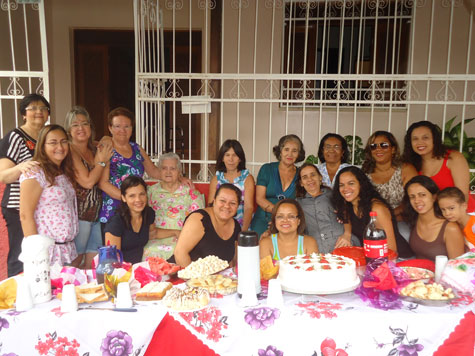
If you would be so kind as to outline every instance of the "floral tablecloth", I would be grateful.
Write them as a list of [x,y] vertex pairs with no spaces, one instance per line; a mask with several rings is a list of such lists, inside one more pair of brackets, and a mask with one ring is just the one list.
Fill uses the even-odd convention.
[[[209,307],[196,312],[172,312],[171,316],[211,349],[220,355],[253,355],[257,356],[304,355],[312,356],[381,355],[419,356],[432,355],[454,330],[466,313],[473,310],[473,298],[464,295],[450,304],[439,307],[431,307],[405,302],[402,309],[385,311],[370,307],[352,292],[337,295],[319,296],[308,296],[284,292],[285,306],[280,309],[268,307],[264,298],[257,307],[241,308],[236,294],[218,299],[213,299]],[[473,337],[469,342],[473,351]]]
[[[166,313],[166,309],[160,305],[140,306],[137,312],[117,312],[98,310],[81,310],[70,313],[62,313],[60,309],[60,300],[54,299],[47,303],[37,305],[32,309],[26,312],[17,312],[13,309],[0,311],[0,356],[31,356],[35,355],[64,356],[91,356],[95,355],[108,356],[114,356],[143,355],[157,327]],[[94,307],[113,307],[112,303],[108,302],[94,304]]]

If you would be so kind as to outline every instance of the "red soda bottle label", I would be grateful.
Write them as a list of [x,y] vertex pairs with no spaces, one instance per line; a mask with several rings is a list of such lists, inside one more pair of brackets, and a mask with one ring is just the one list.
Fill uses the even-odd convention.
[[362,242],[364,242],[364,249],[366,258],[375,259],[383,257],[387,258],[388,256],[388,250],[387,239],[379,240],[368,240],[366,239]]

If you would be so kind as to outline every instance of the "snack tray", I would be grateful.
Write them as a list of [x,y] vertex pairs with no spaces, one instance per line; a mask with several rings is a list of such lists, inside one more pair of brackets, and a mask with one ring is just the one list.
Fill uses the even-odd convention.
[[[202,288],[208,290],[208,293],[209,291],[211,297],[214,295],[222,295],[224,296],[233,294],[237,292],[237,286],[235,287],[231,287],[220,289],[215,289],[215,290],[212,294],[207,286],[199,286],[199,288]],[[186,282],[187,285],[191,287],[198,287],[191,284],[192,279],[188,279]],[[228,277],[225,277],[234,280],[232,281],[237,281],[237,279]],[[202,277],[205,278],[207,277]]]
[[408,296],[404,296],[400,295],[401,299],[408,302],[413,303],[419,304],[427,306],[440,307],[445,306],[451,303],[451,301],[452,301],[457,298],[457,296],[454,292],[455,297],[453,298],[441,300],[427,299],[417,298]]
[[324,291],[316,289],[312,291],[305,291],[289,288],[282,284],[282,290],[293,293],[301,294],[316,295],[323,295],[338,294],[352,291],[356,289],[360,284],[361,282],[359,278],[357,278],[354,285],[345,288],[333,290],[334,291]]
[[[224,268],[216,271],[210,274],[204,275],[203,276],[191,277],[192,278],[180,277],[178,275],[178,278],[185,280],[189,280],[195,278],[205,278],[209,276],[218,274],[229,268],[229,266],[228,266]],[[183,269],[179,270],[181,271],[185,270]],[[177,275],[178,273],[179,271],[177,271]]]
[[409,278],[414,281],[421,280],[425,282],[429,282],[431,280],[430,279],[434,278],[434,272],[424,268],[408,266],[399,267],[410,276],[408,277],[411,277],[409,271],[413,271],[418,272],[422,274],[425,273],[429,275],[431,277],[423,278]]

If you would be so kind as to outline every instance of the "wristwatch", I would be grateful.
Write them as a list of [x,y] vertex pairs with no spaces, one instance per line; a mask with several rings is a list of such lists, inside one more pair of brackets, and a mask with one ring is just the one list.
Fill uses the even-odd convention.
[[106,163],[104,162],[98,162],[96,163],[102,167],[106,167]]

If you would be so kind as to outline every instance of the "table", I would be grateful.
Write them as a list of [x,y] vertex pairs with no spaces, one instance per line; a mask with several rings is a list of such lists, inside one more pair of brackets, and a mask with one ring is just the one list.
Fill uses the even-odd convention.
[[[7,310],[0,311],[0,355],[107,355],[121,356],[132,355],[182,355],[191,348],[191,355],[280,355],[279,350],[285,355],[321,355],[325,356],[366,355],[388,355],[392,351],[394,355],[410,355],[402,351],[415,350],[417,356],[433,355],[449,336],[454,336],[457,325],[463,321],[458,334],[466,331],[453,355],[473,355],[475,332],[472,297],[464,297],[452,304],[442,307],[428,307],[404,302],[404,309],[385,311],[371,308],[352,292],[343,294],[324,296],[306,296],[284,292],[285,307],[280,310],[266,307],[265,298],[260,305],[250,308],[239,308],[237,294],[212,300],[208,307],[199,311],[183,313],[169,312],[158,302],[140,302],[137,313],[127,313],[104,311],[80,311],[72,313],[60,313],[60,301],[55,299],[23,313]],[[58,353],[53,350],[66,347],[67,353]],[[109,301],[93,306],[112,306]],[[460,350],[472,350],[471,354]]]

